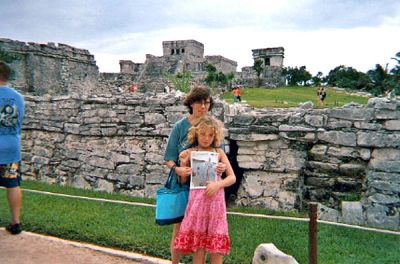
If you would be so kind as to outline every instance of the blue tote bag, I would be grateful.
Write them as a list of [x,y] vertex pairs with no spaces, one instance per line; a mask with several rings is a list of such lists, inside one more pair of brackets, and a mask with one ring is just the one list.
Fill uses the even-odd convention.
[[176,174],[175,169],[171,169],[166,183],[164,188],[157,190],[156,203],[156,213],[155,220],[156,224],[161,225],[167,225],[181,222],[184,216],[186,208],[188,202],[189,192],[189,186],[178,183]]

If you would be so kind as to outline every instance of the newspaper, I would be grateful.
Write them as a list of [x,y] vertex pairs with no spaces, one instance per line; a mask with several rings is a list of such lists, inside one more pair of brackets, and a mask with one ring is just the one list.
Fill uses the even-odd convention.
[[217,181],[217,175],[216,170],[218,162],[218,153],[214,152],[202,151],[192,151],[191,154],[191,164],[192,172],[191,176],[190,189],[205,189],[207,181]]

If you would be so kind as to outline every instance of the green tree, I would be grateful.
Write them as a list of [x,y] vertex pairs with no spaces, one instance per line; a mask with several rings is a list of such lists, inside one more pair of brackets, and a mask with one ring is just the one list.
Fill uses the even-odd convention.
[[258,86],[261,86],[261,74],[264,70],[265,67],[263,61],[260,59],[254,61],[253,69],[255,70],[257,74]]
[[205,81],[209,86],[213,88],[215,86],[217,79],[217,73],[216,68],[215,66],[211,64],[207,64],[205,67],[206,71],[207,71],[207,75],[205,79]]
[[226,76],[228,83],[229,88],[228,86],[229,90],[230,89],[232,88],[232,84],[235,78],[235,76],[233,72],[229,73],[226,75]]
[[375,95],[379,95],[384,94],[387,89],[388,91],[387,83],[384,81],[388,78],[388,74],[387,72],[380,64],[376,64],[376,68],[373,70],[369,70],[367,73],[371,81],[371,85],[369,86],[368,87],[368,91]]
[[394,92],[398,95],[400,95],[400,53],[399,51],[396,55],[396,57],[392,58],[391,59],[395,60],[397,63],[393,69],[391,69],[390,73],[384,82],[388,90],[394,90]]
[[321,86],[323,75],[323,73],[319,71],[316,75],[311,78],[311,81],[314,86]]
[[216,80],[219,85],[226,85],[228,82],[227,76],[222,72],[218,72],[216,76]]
[[284,67],[282,71],[282,74],[286,80],[288,85],[291,86],[297,86],[301,85],[306,86],[313,76],[306,70],[306,66],[301,66],[300,68],[296,67],[292,68],[293,67]]
[[355,90],[359,90],[364,89],[368,90],[370,88],[371,84],[370,78],[367,74],[360,72],[355,69],[351,67],[347,67],[343,65],[340,65],[333,69],[329,73],[325,78],[326,83],[331,86],[335,86],[343,88],[347,88]]

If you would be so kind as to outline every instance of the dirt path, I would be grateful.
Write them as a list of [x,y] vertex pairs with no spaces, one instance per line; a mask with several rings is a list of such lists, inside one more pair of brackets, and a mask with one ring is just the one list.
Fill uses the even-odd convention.
[[74,242],[36,234],[25,231],[18,235],[11,235],[4,230],[4,228],[0,228],[0,263],[9,264],[78,264],[82,263],[89,264],[136,264],[140,263],[149,264],[165,264],[170,263],[170,261],[149,257],[139,254],[105,248],[93,245]]

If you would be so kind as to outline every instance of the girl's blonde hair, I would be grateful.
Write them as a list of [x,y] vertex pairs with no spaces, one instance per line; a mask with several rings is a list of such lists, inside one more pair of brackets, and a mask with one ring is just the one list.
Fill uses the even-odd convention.
[[214,147],[220,147],[223,141],[224,137],[224,126],[222,122],[215,118],[211,116],[205,116],[201,118],[189,129],[188,136],[188,142],[194,146],[198,145],[197,135],[197,131],[198,132],[205,130],[212,129],[214,133],[214,141],[213,141],[211,146]]

